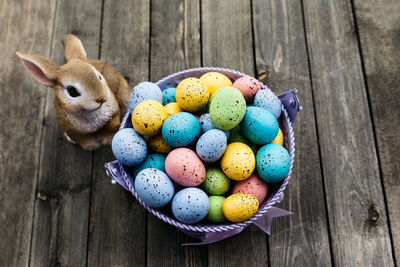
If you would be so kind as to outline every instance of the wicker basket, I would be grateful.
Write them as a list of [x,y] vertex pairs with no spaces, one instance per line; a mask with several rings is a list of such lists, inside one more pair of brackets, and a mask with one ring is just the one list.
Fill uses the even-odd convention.
[[[295,151],[294,133],[292,127],[297,111],[302,110],[296,95],[297,90],[295,89],[278,96],[282,103],[282,112],[279,121],[280,126],[284,135],[284,146],[289,152],[291,158],[290,171],[284,180],[273,188],[267,199],[261,204],[259,209],[253,217],[241,223],[229,223],[218,225],[197,224],[193,225],[185,224],[178,221],[170,214],[148,206],[142,201],[134,189],[123,165],[117,161],[110,162],[105,164],[107,174],[112,180],[112,184],[117,182],[127,190],[131,192],[144,208],[160,219],[176,227],[188,235],[201,240],[201,242],[192,244],[206,244],[215,242],[230,237],[239,233],[250,224],[254,223],[269,234],[269,228],[273,218],[289,214],[291,213],[272,206],[280,202],[284,196],[283,192],[289,181],[293,166]],[[205,68],[198,68],[181,71],[164,78],[157,82],[157,85],[163,90],[169,87],[176,87],[179,82],[188,77],[196,77],[198,78],[206,72],[215,71],[222,73],[234,81],[239,78],[247,75],[242,73],[224,68],[207,67]],[[129,111],[122,121],[120,129],[132,127]],[[263,90],[270,90],[266,86],[261,83]]]

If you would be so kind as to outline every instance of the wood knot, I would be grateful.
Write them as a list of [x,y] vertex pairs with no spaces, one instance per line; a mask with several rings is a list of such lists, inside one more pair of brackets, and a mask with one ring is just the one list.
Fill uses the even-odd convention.
[[264,81],[269,77],[270,73],[270,67],[268,66],[262,66],[257,68],[258,69],[257,74],[257,79],[262,82],[263,81]]
[[375,206],[376,205],[372,205],[369,210],[368,213],[368,221],[369,223],[374,225],[378,223],[380,215],[378,211]]

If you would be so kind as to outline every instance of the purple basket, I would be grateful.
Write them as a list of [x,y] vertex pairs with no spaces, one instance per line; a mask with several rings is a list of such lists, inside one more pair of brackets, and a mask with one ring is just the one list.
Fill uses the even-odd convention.
[[[281,129],[284,136],[284,146],[289,152],[291,158],[290,171],[284,180],[277,186],[268,199],[264,200],[256,214],[252,218],[240,223],[231,223],[216,225],[197,224],[193,225],[185,224],[178,221],[171,216],[148,206],[142,201],[133,187],[123,165],[118,161],[109,162],[105,164],[107,175],[112,179],[112,183],[118,182],[122,187],[131,192],[140,203],[144,207],[151,213],[160,219],[176,227],[189,236],[200,239],[201,243],[191,243],[191,245],[198,244],[206,244],[211,243],[228,238],[239,233],[245,228],[253,223],[269,234],[269,229],[273,218],[290,214],[291,213],[272,206],[280,202],[284,196],[283,192],[290,178],[294,161],[295,149],[294,133],[292,127],[297,111],[302,110],[296,95],[298,90],[294,89],[278,96],[282,103],[282,112],[279,120]],[[190,77],[199,77],[208,72],[215,71],[222,73],[234,81],[239,78],[247,75],[233,70],[213,67],[207,67],[203,68],[198,68],[181,71],[164,78],[157,82],[157,85],[163,90],[169,87],[175,87],[184,79]],[[130,120],[130,115],[128,111],[121,124],[120,129],[132,127]],[[271,90],[264,85],[261,83],[263,90]]]

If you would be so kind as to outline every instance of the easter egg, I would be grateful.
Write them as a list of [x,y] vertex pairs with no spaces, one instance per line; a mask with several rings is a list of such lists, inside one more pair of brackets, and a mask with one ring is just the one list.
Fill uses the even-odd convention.
[[162,128],[162,135],[167,144],[173,147],[183,147],[187,146],[191,144],[196,140],[197,140],[200,135],[200,124],[196,117],[189,113],[185,112],[182,112],[171,115],[165,122]]
[[163,94],[161,90],[156,84],[149,82],[142,82],[135,86],[132,90],[131,95],[130,93],[129,111],[131,112],[135,109],[137,105],[144,101],[149,100],[154,100],[160,103],[162,103],[163,99]]
[[231,222],[242,222],[249,219],[257,212],[259,205],[258,199],[250,194],[244,193],[237,193],[232,195],[225,199],[222,208],[224,216]]
[[196,145],[196,153],[203,161],[208,162],[214,162],[220,159],[220,157],[224,154],[227,144],[227,139],[226,135],[223,131],[216,129],[211,129],[202,135],[199,139]]
[[238,79],[234,82],[233,87],[237,88],[243,95],[247,103],[249,103],[253,101],[255,96],[260,89],[261,89],[261,85],[259,81],[256,79],[252,77],[248,76],[245,76]]
[[263,202],[267,195],[268,191],[268,185],[255,174],[253,173],[248,179],[238,182],[235,184],[233,190],[232,189],[232,194],[241,193],[247,193],[252,195],[257,198],[260,204]]
[[192,112],[198,111],[206,105],[208,101],[209,97],[209,92],[206,86],[200,79],[194,78],[187,78],[178,84],[175,94],[176,100],[180,107],[185,110]]
[[243,143],[249,146],[252,150],[255,156],[258,150],[258,146],[250,141],[241,133],[240,128],[241,127],[237,126],[231,130],[228,139],[228,144],[232,143],[237,142]]
[[168,116],[165,107],[160,103],[156,101],[152,100],[147,100],[137,105],[132,114],[132,124],[135,130],[139,133],[147,136],[151,136],[156,134],[160,131],[163,124]]
[[169,87],[171,88],[164,89],[162,92],[162,97],[163,95],[162,102],[162,103],[164,106],[170,103],[176,102],[175,94],[176,88],[174,87]]
[[[199,121],[200,121],[201,131],[203,133],[207,132],[207,131],[212,129],[216,129],[216,128],[212,123],[209,113],[206,113],[201,115]],[[225,135],[226,133],[227,138],[229,138],[230,132],[228,131],[224,131]]]
[[265,109],[258,107],[247,107],[244,117],[240,124],[240,128],[242,132],[242,134],[246,137],[252,142],[259,145],[265,144],[271,142],[277,136],[279,129],[279,124],[277,120],[272,113]]
[[206,218],[211,222],[219,224],[227,221],[223,213],[222,208],[223,204],[225,200],[225,197],[221,196],[209,196],[209,210]]
[[161,154],[149,154],[142,163],[135,167],[133,174],[134,174],[134,177],[142,170],[149,168],[152,168],[157,169],[163,171],[165,171],[165,167],[164,167],[166,156]]
[[167,144],[164,139],[161,133],[155,135],[147,137],[147,141],[149,148],[158,153],[162,153],[165,154],[169,153],[172,149],[172,147]]
[[137,193],[140,197],[144,203],[151,207],[159,208],[164,206],[170,202],[174,194],[174,186],[172,182],[166,174],[162,171],[157,169],[152,168],[148,168],[143,170],[138,173],[135,179],[135,189]]
[[238,181],[246,179],[253,173],[255,166],[255,158],[254,154],[250,148],[250,147],[242,143],[236,142],[228,145],[224,154],[221,160],[221,168],[224,173],[230,178],[234,180],[238,180]]
[[174,197],[172,203],[172,212],[176,219],[184,223],[188,224],[192,224],[197,223],[207,216],[209,208],[209,200],[207,194],[200,189],[191,187],[180,190]]
[[205,167],[203,163],[198,157],[195,152],[187,148],[178,148],[171,151],[167,156],[165,163],[165,168],[166,172],[171,179],[175,182],[181,185],[186,187],[191,186],[196,186],[201,184],[204,180],[206,175],[206,171]]
[[282,146],[277,144],[267,144],[260,148],[256,155],[257,169],[258,175],[265,181],[271,183],[276,183],[282,181],[286,177],[289,172],[291,159],[289,154],[286,149]]
[[220,88],[224,87],[228,87],[232,86],[232,82],[231,81],[228,77],[221,73],[217,72],[210,72],[203,74],[200,78],[200,79],[207,87],[209,91],[210,95],[211,95]]
[[114,155],[117,159],[119,161],[123,164],[129,166],[135,166],[143,162],[146,156],[147,152],[147,146],[145,141],[134,129],[130,128],[126,128],[117,132],[114,136],[112,142],[112,150]]
[[172,116],[172,115],[180,112],[184,112],[183,111],[176,102],[172,102],[170,103],[166,105],[165,104],[165,108],[167,112],[168,117]]
[[283,132],[282,132],[280,128],[279,129],[278,134],[275,138],[271,143],[273,143],[278,144],[283,146],[284,140]]
[[206,177],[204,181],[201,185],[205,192],[212,195],[220,195],[224,194],[229,190],[230,184],[230,179],[226,177],[226,176],[221,170],[217,168],[211,167],[212,168],[207,168],[206,173]]
[[278,119],[281,113],[281,102],[277,96],[270,90],[268,89],[264,89],[266,90],[262,90],[258,91],[254,99],[254,105],[268,110],[269,111]]
[[243,117],[246,110],[246,104],[245,100],[243,96],[239,90],[233,87],[224,87],[219,89],[212,95],[212,99],[210,103],[209,109],[210,117],[212,122],[218,129],[225,130],[229,130],[233,128],[239,124]]

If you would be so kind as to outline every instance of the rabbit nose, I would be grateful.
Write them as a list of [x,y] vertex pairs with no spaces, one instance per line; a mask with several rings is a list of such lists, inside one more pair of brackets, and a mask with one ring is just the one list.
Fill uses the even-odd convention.
[[100,103],[104,103],[105,101],[104,97],[99,97],[101,98],[96,99],[96,102]]

